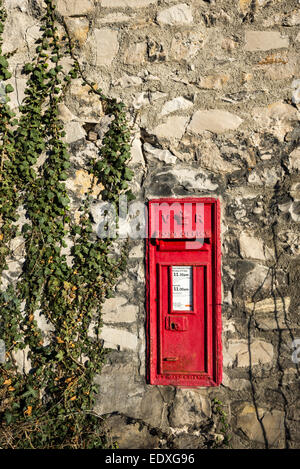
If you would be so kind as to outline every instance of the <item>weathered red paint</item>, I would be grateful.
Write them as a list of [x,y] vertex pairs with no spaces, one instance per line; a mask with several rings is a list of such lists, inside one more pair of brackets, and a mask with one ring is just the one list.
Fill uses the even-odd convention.
[[[220,236],[220,205],[218,200],[213,198],[186,198],[184,199],[158,199],[149,201],[149,217],[147,247],[147,339],[148,371],[147,376],[149,384],[184,386],[218,386],[222,379],[221,307],[221,259]],[[172,279],[177,275],[188,277],[188,291],[192,291],[192,305],[184,305],[184,310],[173,310]],[[183,268],[178,275],[178,265]]]

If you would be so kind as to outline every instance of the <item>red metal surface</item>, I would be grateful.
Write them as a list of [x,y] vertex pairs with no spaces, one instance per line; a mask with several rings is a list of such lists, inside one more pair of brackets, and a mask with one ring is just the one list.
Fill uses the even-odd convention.
[[[149,220],[147,246],[147,326],[148,381],[150,384],[184,386],[218,386],[222,379],[221,307],[221,260],[220,237],[220,205],[218,200],[213,198],[186,198],[184,199],[159,199],[149,201]],[[186,276],[182,289],[191,293],[191,301],[177,310],[173,306],[182,304],[173,302],[173,278],[175,278],[175,301],[181,288],[175,275]],[[180,266],[181,273],[177,274]]]

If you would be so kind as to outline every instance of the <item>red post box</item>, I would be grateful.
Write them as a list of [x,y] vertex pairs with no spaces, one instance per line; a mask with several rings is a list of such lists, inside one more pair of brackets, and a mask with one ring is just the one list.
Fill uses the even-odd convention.
[[222,374],[221,314],[221,287],[220,212],[219,200],[211,198],[186,198],[184,199],[161,199],[149,201],[149,214],[147,248],[147,333],[148,379],[149,384],[184,386],[215,386],[221,384]]

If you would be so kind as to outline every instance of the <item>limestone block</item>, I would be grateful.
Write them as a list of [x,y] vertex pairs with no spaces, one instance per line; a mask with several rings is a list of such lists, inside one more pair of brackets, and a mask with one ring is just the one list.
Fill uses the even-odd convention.
[[131,333],[124,329],[117,329],[112,327],[104,326],[102,328],[100,337],[104,340],[104,343],[107,348],[110,348],[124,350],[133,350],[133,351],[137,349],[137,336]]
[[199,162],[201,166],[207,169],[215,172],[228,173],[238,170],[240,167],[222,158],[220,152],[218,148],[214,143],[207,140],[203,141],[197,150]]
[[274,353],[272,344],[266,342],[262,340],[256,339],[250,345],[250,356],[249,353],[249,343],[245,340],[229,340],[228,348],[224,350],[224,360],[223,362],[225,367],[245,367],[257,365],[262,364],[268,364],[272,362]]
[[[285,432],[284,427],[284,412],[276,410],[268,411],[262,408],[258,408],[256,412],[254,405],[246,404],[239,410],[237,421],[237,425],[251,441],[256,441],[265,445],[265,436],[270,447],[280,447],[284,441],[284,436]],[[262,423],[259,423],[258,416]]]
[[61,15],[66,16],[81,15],[85,15],[89,13],[94,9],[94,5],[92,1],[93,0],[71,0],[73,1],[65,0],[57,0],[57,10]]
[[114,83],[114,86],[119,86],[122,88],[126,88],[136,86],[142,85],[143,81],[140,77],[136,76],[130,76],[126,74],[125,74]]
[[118,32],[107,28],[103,28],[99,29],[94,29],[94,34],[93,32],[95,42],[94,46],[96,50],[96,64],[99,66],[108,66],[112,63],[118,52],[119,48],[118,36]]
[[177,139],[175,140],[181,139],[185,131],[187,123],[189,119],[188,117],[178,116],[172,116],[167,118],[166,122],[157,126],[154,130],[154,134],[159,138],[168,139]]
[[300,148],[297,148],[291,152],[289,156],[289,160],[288,165],[289,170],[293,170],[300,171]]
[[135,137],[133,141],[132,142],[131,151],[131,155],[130,164],[134,165],[138,165],[144,167],[145,167],[145,163],[143,154],[142,149],[142,143],[139,137]]
[[66,24],[70,33],[70,36],[77,41],[81,45],[83,45],[86,41],[88,36],[89,28],[89,23],[88,19],[84,18],[66,18]]
[[214,191],[218,188],[218,184],[213,182],[206,171],[197,169],[180,167],[177,165],[176,167],[166,173],[167,172],[161,172],[157,174],[158,180],[166,175],[170,175],[175,179],[175,183],[173,183],[173,186],[177,184],[182,187],[186,189],[194,192],[201,191]]
[[39,25],[34,18],[18,10],[14,10],[12,15],[8,15],[5,25],[3,36],[3,53],[11,52],[17,50],[22,50],[33,44],[40,36]]
[[85,122],[98,123],[103,116],[103,110],[101,101],[98,96],[92,93],[89,93],[90,87],[86,85],[82,86],[81,80],[74,80],[71,85],[67,93],[65,102],[70,112],[71,112],[76,116],[77,120],[81,122]]
[[105,428],[108,429],[110,437],[112,441],[117,441],[119,449],[127,449],[125,450],[134,449],[155,449],[159,447],[159,436],[152,434],[151,429],[144,425],[142,428],[139,422],[129,422],[127,417],[123,415],[114,414],[105,419]]
[[99,4],[103,7],[110,8],[140,8],[147,7],[155,3],[157,3],[157,0],[96,0],[101,3]]
[[153,161],[157,160],[165,162],[167,164],[174,164],[177,160],[176,156],[173,155],[169,150],[165,150],[153,147],[153,146],[148,143],[145,143],[144,146],[145,156],[148,161]]
[[64,138],[67,143],[72,143],[76,141],[86,137],[86,134],[80,123],[73,121],[65,124],[64,130],[66,134]]
[[188,109],[193,106],[193,103],[189,100],[188,100],[181,96],[179,96],[165,103],[163,107],[161,112],[161,116],[162,116],[178,111],[182,111]]
[[211,408],[210,399],[206,396],[204,391],[199,389],[177,389],[176,394],[169,416],[170,423],[172,427],[180,427],[186,425],[190,425],[197,424],[205,417],[211,417]]
[[223,133],[229,130],[236,130],[240,126],[243,121],[240,117],[231,113],[230,112],[216,109],[210,110],[200,110],[195,113],[193,117],[191,122],[188,127],[188,131],[198,134],[202,133],[204,131],[208,131],[219,134],[219,133]]
[[209,89],[220,90],[224,88],[228,82],[230,78],[228,74],[213,74],[215,75],[210,75],[200,78],[198,87],[205,89]]
[[178,4],[170,7],[159,12],[157,16],[157,22],[161,25],[184,25],[189,24],[193,22],[193,17],[191,9],[187,4],[181,3],[183,4]]
[[137,380],[138,370],[134,357],[123,353],[122,360],[115,360],[110,364],[104,366],[100,375],[96,377],[96,382],[99,386],[99,393],[97,397],[94,410],[100,415],[118,412],[132,418],[140,419],[151,424],[158,427],[162,424],[163,420],[162,410],[164,406],[163,392],[161,392],[155,387],[150,387],[146,388],[145,385]]
[[285,48],[289,47],[289,39],[286,37],[282,37],[280,31],[249,31],[251,30],[245,32],[245,50],[253,52],[254,51],[264,51],[274,49]]
[[73,192],[79,196],[86,194],[91,191],[91,196],[97,197],[104,188],[104,186],[100,183],[95,182],[94,175],[83,169],[78,169],[80,170],[76,170],[74,178],[70,178],[66,181],[66,185],[67,189]]
[[139,43],[131,44],[126,50],[124,56],[124,61],[126,64],[133,65],[137,65],[141,64],[145,61],[147,49],[147,44],[144,42],[137,42]]
[[240,249],[240,253],[243,258],[255,259],[260,260],[266,260],[271,257],[271,253],[270,249],[266,248],[264,245],[263,240],[259,239],[244,232],[242,232],[239,241]]
[[128,323],[136,321],[138,310],[139,310],[138,306],[127,304],[128,300],[123,297],[117,297],[111,298],[106,300],[103,305],[102,314],[103,319],[104,323]]
[[267,298],[263,300],[255,302],[247,302],[245,305],[247,311],[253,313],[254,313],[254,317],[258,327],[263,330],[267,330],[286,329],[290,327],[288,315],[288,312],[290,304],[290,297],[280,298],[271,298]]

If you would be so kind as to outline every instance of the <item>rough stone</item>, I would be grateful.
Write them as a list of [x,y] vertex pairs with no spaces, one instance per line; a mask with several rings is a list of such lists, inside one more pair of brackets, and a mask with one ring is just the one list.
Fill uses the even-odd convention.
[[243,258],[255,259],[260,260],[267,260],[270,256],[271,252],[264,245],[263,240],[254,237],[243,232],[240,237],[239,243],[240,245],[240,253]]
[[282,37],[280,31],[245,31],[245,50],[253,52],[258,51],[264,51],[273,49],[286,48],[289,46],[289,39],[286,37]]
[[85,18],[67,18],[66,20],[66,24],[70,33],[71,37],[75,40],[82,46],[86,41],[88,36],[89,30],[89,21]]
[[140,77],[136,76],[131,76],[124,74],[121,78],[116,81],[114,85],[117,86],[121,86],[119,87],[125,88],[142,85],[143,81]]
[[181,139],[186,129],[187,124],[189,119],[188,117],[178,116],[170,116],[165,123],[159,125],[155,128],[153,132],[158,138],[167,139],[172,139],[177,140]]
[[[266,439],[270,447],[280,447],[284,440],[284,412],[276,410],[268,411],[266,409],[258,408],[257,411],[253,405],[245,404],[240,410],[237,420],[237,424],[240,428],[251,441],[256,441],[265,445]],[[258,420],[258,416],[261,422]]]
[[215,109],[211,110],[202,110],[198,111],[194,114],[191,122],[188,127],[188,131],[198,134],[203,132],[207,130],[214,133],[223,133],[229,130],[235,130],[239,127],[242,122],[241,118],[227,111]]
[[108,28],[103,28],[99,29],[94,29],[93,36],[93,40],[94,46],[96,50],[96,64],[99,66],[107,66],[111,65],[118,52],[119,48],[118,36],[118,32],[112,30]]
[[214,172],[229,173],[238,170],[240,167],[226,160],[221,157],[220,152],[218,148],[214,143],[209,141],[206,141],[201,144],[197,150],[199,160],[201,167],[203,167]]
[[229,340],[227,349],[224,354],[224,367],[246,367],[264,364],[270,364],[273,359],[273,345],[262,340],[256,339],[250,345],[250,355],[249,352],[249,345],[247,341],[243,340]]
[[157,16],[157,22],[161,25],[184,25],[189,24],[193,22],[193,18],[191,8],[187,4],[181,3],[183,4],[178,4],[166,9],[159,12]]
[[171,42],[170,53],[170,58],[178,62],[183,61],[189,61],[195,58],[203,46],[204,42],[204,33],[200,32],[186,33],[182,33],[173,38]]
[[289,160],[288,165],[289,170],[293,170],[300,171],[300,148],[297,148],[291,152],[289,156]]
[[104,302],[102,312],[103,318],[103,322],[107,324],[110,323],[126,323],[135,322],[139,308],[137,306],[129,304],[127,299],[123,297],[117,297],[108,299]]
[[145,166],[145,163],[142,148],[142,143],[140,139],[141,138],[135,137],[132,142],[131,151],[131,158],[130,163],[133,165],[139,165],[143,167]]
[[57,0],[57,9],[60,14],[64,16],[66,16],[85,15],[89,13],[94,9],[94,5],[92,1],[90,0],[72,0],[72,3],[68,0]]
[[157,3],[157,0],[114,0],[113,3],[109,0],[100,0],[100,5],[105,8],[140,8],[147,7],[155,3]]
[[73,113],[78,121],[83,122],[98,123],[99,119],[103,117],[103,111],[101,102],[97,96],[91,93],[89,93],[90,89],[87,85],[83,86],[81,80],[74,80],[69,89],[66,96],[66,103],[68,107],[69,111]]
[[101,332],[101,339],[104,341],[105,347],[114,349],[127,350],[133,350],[133,351],[137,349],[137,336],[131,333],[124,329],[118,329],[106,326],[103,326]]
[[64,138],[67,143],[72,143],[77,141],[86,137],[86,133],[82,127],[78,122],[73,121],[65,124],[64,130],[66,134]]
[[147,44],[144,42],[138,42],[134,44],[129,45],[131,46],[126,49],[124,56],[124,61],[126,64],[133,65],[137,65],[141,64],[145,62],[147,49]]
[[[123,364],[116,358],[113,363],[104,366],[101,375],[97,376],[95,381],[99,386],[99,393],[97,397],[94,409],[99,415],[103,415],[116,412],[127,415],[129,418],[140,419],[147,423],[148,421],[152,426],[160,427],[164,422],[166,416],[162,415],[162,411],[164,399],[164,393],[160,393],[158,388],[144,385],[137,381],[137,365],[131,355],[126,355],[126,360]],[[110,396],[108,400],[106,396]]]
[[[183,168],[177,167],[167,172],[161,172],[157,174],[158,182],[164,175],[168,174],[173,177],[179,186],[184,188],[187,192],[189,191],[193,192],[202,191],[214,191],[218,188],[218,184],[214,183],[209,177],[207,172],[203,170],[197,170],[190,168],[181,167]],[[173,183],[174,187],[176,184]]]
[[14,11],[12,15],[9,15],[7,19],[5,24],[5,28],[3,34],[3,45],[2,49],[4,54],[18,50],[20,51],[25,49],[30,46],[39,38],[40,34],[39,30],[40,26],[35,19],[24,13],[20,11]]
[[112,442],[117,442],[118,448],[127,450],[132,449],[155,449],[159,447],[159,437],[151,433],[146,425],[142,426],[138,423],[129,422],[127,417],[119,415],[110,415],[105,421],[105,427],[108,432],[108,440]]
[[95,182],[94,175],[83,169],[80,169],[75,171],[74,177],[67,180],[66,185],[67,189],[72,191],[79,196],[81,196],[90,192],[91,196],[95,197],[99,196],[100,192],[104,189],[104,186],[100,183]]
[[181,96],[175,98],[170,101],[166,102],[163,107],[161,112],[161,116],[162,116],[178,111],[182,111],[188,109],[193,106],[193,103],[189,100],[185,99],[185,98]]
[[167,164],[172,164],[176,163],[177,159],[170,151],[157,148],[154,147],[148,143],[145,143],[144,146],[145,156],[148,161],[153,161],[157,160],[165,162]]
[[205,417],[211,417],[211,410],[210,399],[204,394],[202,390],[196,389],[198,390],[177,389],[175,397],[169,416],[169,420],[172,427],[181,427],[181,426],[198,424]]
[[213,75],[209,75],[205,77],[200,78],[198,87],[205,89],[209,89],[220,90],[224,88],[228,82],[230,77],[226,74],[217,74]]

